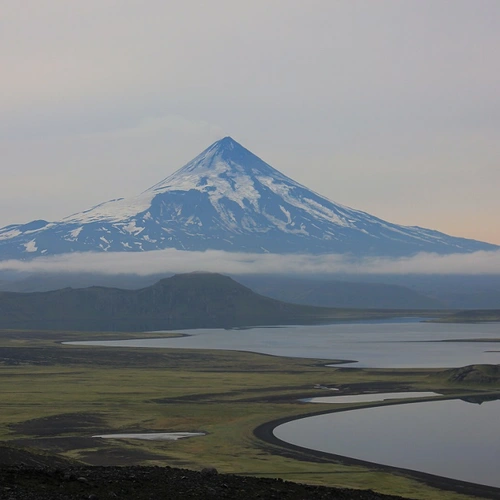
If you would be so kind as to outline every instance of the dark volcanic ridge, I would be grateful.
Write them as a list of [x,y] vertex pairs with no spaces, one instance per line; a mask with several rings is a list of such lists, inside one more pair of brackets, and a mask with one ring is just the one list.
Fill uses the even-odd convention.
[[231,138],[227,137],[216,142],[179,170],[135,197],[112,200],[54,222],[37,220],[24,224],[12,224],[0,229],[0,260],[25,259],[76,252],[143,252],[170,248],[190,251],[221,250],[232,252],[291,254],[349,254],[355,256],[408,256],[423,252],[446,254],[498,250],[499,246],[474,240],[450,236],[440,232],[415,226],[404,226],[385,221],[367,213],[338,204],[312,191],[275,169]]
[[[325,274],[304,276],[281,274],[231,274],[233,279],[261,295],[289,303],[326,307],[368,309],[445,309],[456,310],[471,309],[475,310],[498,309],[500,302],[500,275],[400,275],[386,275],[382,276]],[[50,291],[65,288],[87,288],[91,286],[98,286],[110,288],[133,289],[145,288],[173,274],[169,273],[138,275],[132,273],[108,274],[85,272],[69,272],[9,273],[0,271],[0,291],[19,292],[25,293]],[[462,315],[458,321],[463,321],[467,319]],[[472,316],[469,320],[474,321],[479,318]]]
[[340,319],[388,317],[402,314],[397,312],[357,311],[292,304],[259,295],[228,277],[215,273],[188,273],[164,279],[151,286],[137,290],[125,290],[116,288],[94,287],[80,289],[66,288],[52,291],[28,293],[0,292],[0,328],[91,331],[143,331],[202,328],[228,328],[265,325],[313,324]]

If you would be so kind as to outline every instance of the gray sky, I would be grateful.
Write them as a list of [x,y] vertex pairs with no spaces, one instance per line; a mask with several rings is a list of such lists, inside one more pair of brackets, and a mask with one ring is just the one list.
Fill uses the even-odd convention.
[[173,172],[218,138],[229,135],[282,172],[332,200],[400,224],[417,225],[500,244],[500,58],[500,2],[496,0],[255,0],[251,2],[186,0],[87,0],[81,3],[64,0],[3,0],[0,12],[0,61],[2,70],[0,100],[0,226],[41,218],[53,221],[111,198],[136,195]]

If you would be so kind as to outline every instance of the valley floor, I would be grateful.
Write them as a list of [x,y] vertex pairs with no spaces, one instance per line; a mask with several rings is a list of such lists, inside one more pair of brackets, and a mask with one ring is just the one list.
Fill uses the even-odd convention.
[[[344,394],[355,394],[368,391],[389,392],[437,390],[446,397],[490,394],[500,386],[497,381],[484,387],[477,383],[451,382],[447,371],[437,369],[387,370],[325,367],[330,360],[286,358],[242,352],[90,347],[61,345],[62,340],[127,338],[138,334],[118,334],[28,331],[0,331],[0,439],[4,445],[0,457],[0,499],[147,498],[301,498],[378,499],[384,494],[427,500],[462,500],[473,497],[500,498],[494,487],[489,493],[480,488],[464,490],[458,482],[431,483],[420,475],[367,464],[354,464],[339,457],[298,453],[253,432],[267,423],[296,416],[332,410],[328,404],[316,404],[312,407],[299,402],[300,398],[326,395],[323,387],[334,387]],[[94,438],[95,435],[134,432],[204,432],[204,436],[169,442]],[[208,467],[217,469],[220,474],[196,473]],[[344,408],[359,408],[367,404],[359,403]],[[303,486],[283,480],[309,484]]]

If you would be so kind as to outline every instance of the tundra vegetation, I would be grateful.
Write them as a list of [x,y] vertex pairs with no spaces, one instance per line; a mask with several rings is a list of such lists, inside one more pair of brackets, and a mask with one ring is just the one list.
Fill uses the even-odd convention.
[[[300,398],[326,395],[324,387],[339,388],[345,395],[368,391],[437,391],[444,397],[494,397],[500,393],[500,372],[489,368],[473,367],[474,377],[455,370],[423,369],[347,369],[341,365],[335,368],[325,366],[330,360],[287,358],[243,352],[167,349],[94,347],[63,345],[61,341],[124,338],[137,338],[139,334],[4,330],[0,334],[0,393],[2,408],[0,415],[0,440],[8,447],[27,448],[41,454],[62,457],[91,465],[153,465],[179,467],[200,470],[205,467],[215,467],[219,472],[279,478],[303,483],[372,490],[417,499],[463,499],[467,496],[425,481],[417,475],[376,466],[353,464],[338,457],[321,457],[288,449],[259,439],[253,431],[266,422],[332,410],[331,404],[301,404]],[[92,438],[93,435],[131,432],[204,432],[206,436],[174,441],[148,441]],[[341,409],[368,406],[374,403],[344,404]]]

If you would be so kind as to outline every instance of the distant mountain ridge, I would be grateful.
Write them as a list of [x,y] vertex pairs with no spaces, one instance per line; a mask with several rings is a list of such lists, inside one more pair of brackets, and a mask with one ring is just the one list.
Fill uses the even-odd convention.
[[151,286],[137,290],[126,290],[114,288],[94,287],[79,289],[66,288],[47,292],[21,293],[11,292],[0,292],[0,328],[99,331],[141,331],[165,329],[206,328],[224,328],[273,324],[313,323],[335,316],[336,312],[328,309],[290,304],[259,295],[226,276],[208,273],[190,273],[163,279]]
[[[285,302],[322,307],[376,309],[443,309],[447,308],[445,303],[420,293],[405,286],[380,283],[353,282],[329,279],[314,279],[314,277],[297,277],[258,275],[232,275],[234,280],[261,295]],[[0,283],[0,292],[4,291],[28,293],[55,290],[63,288],[86,288],[94,286],[132,290],[150,286],[164,277],[159,275],[141,276],[128,274],[112,275],[101,275],[88,273],[60,274],[38,273],[15,281]]]
[[92,286],[80,289],[66,288],[45,292],[22,293],[14,292],[0,292],[0,329],[32,329],[88,331],[144,331],[201,328],[228,328],[271,325],[315,324],[343,320],[392,318],[402,314],[394,310],[380,311],[319,307],[288,303],[260,295],[229,277],[215,273],[187,273],[165,278],[150,286],[136,290]]
[[[309,275],[305,276],[269,275],[243,275],[231,274],[232,278],[259,294],[282,301],[315,306],[378,309],[384,308],[399,309],[498,309],[500,305],[500,275],[386,275],[382,276],[362,275]],[[29,293],[55,290],[63,288],[87,288],[93,286],[117,288],[133,290],[147,287],[172,274],[139,275],[121,273],[117,275],[82,272],[78,273],[50,273],[20,274],[15,277],[11,274],[1,279],[4,273],[0,272],[0,291]]]
[[112,200],[54,222],[38,220],[25,224],[13,224],[0,229],[0,259],[23,259],[75,252],[117,252],[146,251],[173,248],[181,250],[200,251],[211,249],[234,252],[327,254],[336,253],[358,256],[391,256],[412,255],[419,252],[464,253],[482,250],[498,250],[498,246],[473,240],[448,236],[439,232],[414,226],[403,226],[390,223],[371,215],[333,202],[289,178],[266,163],[231,138],[227,137],[216,142],[179,170],[134,198]]
[[444,303],[404,286],[380,283],[353,282],[337,280],[325,280],[325,281],[301,278],[272,277],[268,278],[261,276],[243,276],[236,278],[239,282],[249,287],[256,292],[265,296],[291,303],[324,307],[375,309],[447,309]]

